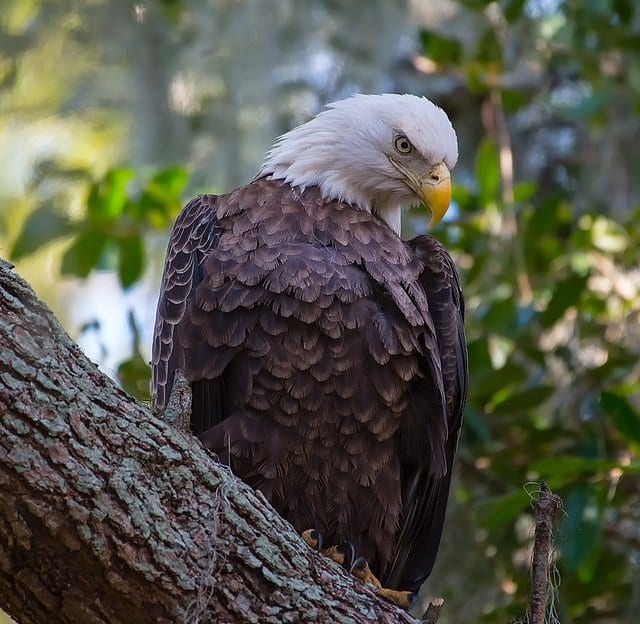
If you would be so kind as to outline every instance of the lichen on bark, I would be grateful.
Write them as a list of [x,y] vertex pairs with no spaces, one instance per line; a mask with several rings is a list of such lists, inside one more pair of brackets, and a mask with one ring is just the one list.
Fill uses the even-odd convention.
[[414,618],[380,599],[332,563],[312,552],[261,496],[239,481],[191,436],[158,418],[147,406],[128,396],[89,361],[27,284],[0,259],[0,545],[0,605],[20,623],[229,622],[363,622],[412,623]]

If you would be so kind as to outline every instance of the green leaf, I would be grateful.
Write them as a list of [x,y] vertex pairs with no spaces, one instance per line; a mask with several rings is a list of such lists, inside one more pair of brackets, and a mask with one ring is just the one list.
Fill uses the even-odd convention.
[[518,309],[514,304],[513,299],[496,299],[483,306],[481,317],[485,328],[493,331],[504,336],[510,336],[518,326]]
[[492,370],[491,361],[487,339],[483,337],[482,338],[470,339],[468,342],[468,356],[470,368],[474,370],[488,369]]
[[527,509],[531,503],[530,495],[523,489],[518,489],[513,492],[489,502],[489,508],[485,511],[481,512],[482,523],[485,528],[489,529],[493,529],[513,524],[518,515]]
[[469,9],[479,11],[483,10],[486,6],[492,2],[492,0],[460,0],[460,3]]
[[58,211],[51,204],[44,204],[31,213],[26,220],[20,233],[11,250],[11,259],[18,260],[32,253],[42,246],[51,241],[73,232],[73,225],[67,216]]
[[434,32],[424,30],[420,36],[424,54],[437,63],[443,64],[448,63],[455,64],[460,63],[462,55],[462,47],[460,42],[456,39],[446,37]]
[[600,402],[601,407],[624,440],[630,444],[634,449],[636,453],[640,453],[640,414],[636,411],[625,397],[610,391],[605,391],[601,393]]
[[498,393],[495,398],[493,404],[493,411],[497,414],[501,414],[532,411],[544,403],[554,392],[554,386],[542,385],[518,391],[505,390],[505,393]]
[[537,191],[537,187],[536,183],[532,182],[522,182],[514,185],[514,197],[515,201],[523,203],[533,198]]
[[140,235],[129,236],[118,241],[118,273],[119,279],[123,287],[127,288],[134,284],[141,276],[144,264],[144,247],[142,239]]
[[108,171],[102,180],[95,182],[91,187],[87,203],[89,220],[98,224],[115,220],[122,215],[128,198],[127,193],[127,187],[134,174],[133,170],[128,168],[115,168]]
[[503,12],[505,17],[509,23],[515,22],[521,16],[526,0],[503,0]]
[[633,4],[634,0],[613,0],[613,6],[614,10],[619,17],[622,23],[626,25],[630,23],[633,17],[634,13],[634,8]]
[[530,102],[530,98],[529,94],[522,90],[516,89],[503,88],[501,91],[502,103],[507,112],[514,113],[521,109]]
[[470,211],[477,208],[475,200],[474,193],[469,188],[463,184],[459,184],[455,183],[453,186],[453,194],[452,199],[457,204],[461,211]]
[[523,367],[515,363],[510,358],[503,367],[497,370],[491,368],[487,370],[480,370],[472,368],[474,381],[470,388],[470,399],[478,402],[483,405],[488,404],[492,405],[505,399],[509,392],[527,380],[527,372]]
[[475,169],[475,174],[479,189],[479,197],[482,205],[498,200],[500,189],[500,172],[498,151],[493,141],[489,138],[484,138],[476,154]]
[[188,175],[186,171],[183,167],[172,167],[163,170],[156,174],[148,184],[147,188],[165,193],[172,198],[177,198],[184,190],[188,180]]
[[493,73],[501,69],[504,50],[499,37],[494,27],[488,27],[480,38],[475,53],[475,59],[488,65],[488,67]]
[[546,457],[535,462],[531,465],[530,469],[536,472],[540,477],[546,481],[550,481],[555,477],[572,477],[577,481],[585,475],[591,475],[604,472],[607,473],[611,470],[619,467],[618,463],[610,460],[595,459],[577,456],[566,456]]
[[188,175],[185,169],[180,167],[172,167],[164,170],[155,175],[148,183],[135,207],[134,218],[140,222],[147,222],[153,227],[159,229],[166,228],[174,219],[182,207],[181,196],[188,179]]
[[486,444],[492,440],[492,433],[486,422],[484,415],[480,412],[471,408],[467,408],[465,411],[464,418],[465,424],[464,433],[465,437],[471,436]]
[[558,321],[569,307],[577,305],[586,286],[588,275],[576,275],[574,274],[555,285],[555,289],[547,307],[540,316],[543,327],[548,328]]
[[18,64],[14,59],[4,61],[0,66],[0,90],[8,90],[14,87],[15,84],[18,77]]
[[524,251],[528,272],[532,275],[539,273],[548,275],[550,271],[550,265],[557,257],[565,253],[568,238],[575,229],[573,225],[573,214],[570,206],[558,197],[550,197],[524,212],[525,229],[524,234]]
[[91,230],[82,233],[78,236],[64,254],[62,259],[61,272],[64,275],[74,275],[82,278],[87,277],[91,270],[97,267],[99,263],[107,241],[107,237],[101,232]]
[[562,560],[570,571],[576,571],[583,565],[587,565],[598,553],[601,548],[602,525],[603,511],[599,502],[596,488],[591,485],[582,485],[571,491],[566,499],[565,506],[565,517],[561,528],[564,539],[561,544]]

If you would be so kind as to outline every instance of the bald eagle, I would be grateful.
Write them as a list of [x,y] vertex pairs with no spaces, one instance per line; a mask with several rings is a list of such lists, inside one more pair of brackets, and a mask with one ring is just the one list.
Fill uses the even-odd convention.
[[451,196],[450,172],[458,156],[456,134],[445,112],[426,99],[410,95],[357,95],[332,104],[310,121],[279,137],[253,182],[224,195],[195,197],[181,212],[171,233],[158,304],[153,344],[153,401],[159,410],[166,406],[178,368],[192,385],[192,432],[242,479],[261,492],[297,530],[316,529],[327,544],[347,542],[368,561],[386,587],[415,592],[431,572],[439,545],[467,388],[467,359],[463,323],[463,299],[456,269],[450,255],[434,237],[423,235],[405,242],[400,237],[400,208],[420,200],[437,223],[447,210]]

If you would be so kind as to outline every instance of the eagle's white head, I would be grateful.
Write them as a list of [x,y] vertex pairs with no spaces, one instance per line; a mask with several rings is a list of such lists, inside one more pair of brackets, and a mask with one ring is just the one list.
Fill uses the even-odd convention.
[[371,212],[383,219],[399,234],[401,208],[419,200],[430,210],[433,222],[438,222],[446,212],[451,198],[450,171],[457,161],[458,151],[456,134],[445,112],[426,98],[412,95],[384,94],[380,95],[357,95],[328,105],[326,109],[308,122],[281,136],[268,154],[259,175],[268,175],[302,188],[317,185],[325,197],[346,202]]

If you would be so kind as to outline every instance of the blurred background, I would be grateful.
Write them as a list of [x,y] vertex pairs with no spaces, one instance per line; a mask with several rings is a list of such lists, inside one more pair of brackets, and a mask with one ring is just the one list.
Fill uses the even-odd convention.
[[[565,499],[557,537],[555,621],[599,624],[636,622],[640,606],[640,63],[640,8],[635,0],[207,0],[0,0],[0,255],[11,260],[93,360],[134,395],[148,401],[150,343],[157,292],[169,228],[185,200],[199,192],[224,192],[251,179],[276,136],[311,117],[327,102],[358,92],[408,92],[428,96],[446,110],[458,132],[461,157],[454,174],[454,204],[447,221],[433,231],[457,257],[466,293],[471,376],[470,395],[442,550],[424,595],[445,597],[442,623],[510,622],[525,616],[529,585],[528,568],[533,532],[531,505],[540,478]],[[402,223],[407,237],[427,230],[424,214],[413,208]]]

